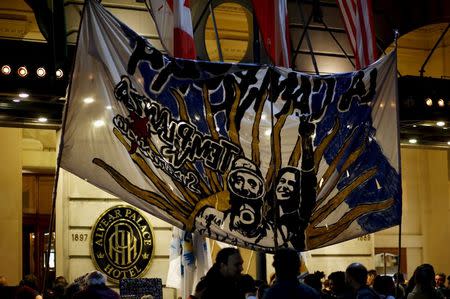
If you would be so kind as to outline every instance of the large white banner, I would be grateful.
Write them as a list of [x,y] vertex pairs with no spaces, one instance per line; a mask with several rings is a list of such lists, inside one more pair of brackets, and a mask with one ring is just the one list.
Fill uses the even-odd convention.
[[276,246],[289,246],[301,251],[326,246],[399,224],[401,217],[401,185],[399,172],[398,143],[396,56],[394,52],[361,71],[327,76],[313,76],[288,69],[254,65],[215,63],[176,59],[164,55],[105,10],[97,1],[88,0],[84,11],[63,133],[61,166],[93,184],[150,213],[180,228],[231,244],[272,252]]

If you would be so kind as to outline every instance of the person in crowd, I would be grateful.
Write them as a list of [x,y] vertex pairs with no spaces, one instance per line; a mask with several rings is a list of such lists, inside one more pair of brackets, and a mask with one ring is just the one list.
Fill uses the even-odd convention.
[[[395,299],[395,286],[393,278],[391,276],[383,275],[377,275],[374,280],[373,287],[374,290],[379,294],[382,299]],[[402,294],[401,296],[398,298],[402,298]]]
[[15,295],[15,299],[41,299],[43,298],[39,292],[38,289],[38,285],[37,278],[36,276],[32,274],[27,274],[21,281]]
[[241,275],[238,281],[238,287],[241,293],[240,297],[243,298],[247,299],[252,298],[256,299],[256,293],[257,289],[256,288],[256,284],[254,279],[251,275],[247,274]]
[[320,297],[318,292],[309,286],[299,282],[297,278],[299,274],[300,264],[300,258],[298,254],[295,250],[288,248],[282,248],[277,250],[274,256],[273,267],[275,268],[276,278],[275,283],[266,292],[263,299],[267,299],[284,298],[295,299],[299,298],[304,299],[319,299]]
[[93,271],[86,276],[86,287],[73,295],[73,299],[120,299],[119,294],[114,291],[106,285],[106,281],[105,277],[101,272],[97,271]]
[[66,279],[62,276],[57,276],[59,277],[56,277],[52,285],[52,297],[50,298],[59,299],[64,299],[65,297],[64,295],[65,291],[66,286],[67,288],[68,283]]
[[377,275],[377,271],[374,269],[372,269],[368,271],[367,278],[367,284],[369,287],[373,287],[374,282],[374,278],[375,279]]
[[412,291],[408,294],[407,299],[444,299],[444,296],[435,289],[435,274],[433,266],[429,264],[422,264],[415,269],[414,275],[414,279],[415,285]]
[[257,289],[256,292],[256,298],[258,299],[262,299],[266,291],[269,287],[269,286],[265,280],[255,280],[255,284]]
[[379,299],[380,297],[374,290],[367,285],[367,281],[368,273],[367,269],[362,264],[358,263],[353,263],[348,266],[346,270],[345,275],[346,282],[356,296],[356,299]]
[[334,298],[338,299],[351,298],[350,293],[351,293],[346,284],[345,276],[345,272],[341,271],[335,271],[337,272],[332,272],[328,277],[330,289],[330,295]]
[[405,298],[407,294],[406,293],[407,286],[405,282],[405,279],[403,273],[399,272],[393,275],[395,285],[397,289],[396,298]]
[[64,293],[64,298],[69,299],[73,299],[75,294],[81,291],[81,287],[79,283],[74,281],[74,282],[70,284],[65,288]]
[[322,293],[322,283],[320,277],[316,271],[315,273],[311,274],[307,274],[304,278],[304,283],[314,289],[320,294]]
[[439,273],[435,275],[435,281],[436,285],[435,287],[437,291],[441,293],[444,297],[449,298],[450,296],[450,290],[446,288],[445,283],[446,279],[446,275],[443,273]]
[[198,299],[202,297],[203,293],[206,288],[206,281],[203,277],[197,284],[194,291],[194,295],[190,295],[189,294],[188,299]]
[[7,280],[5,276],[0,275],[0,287],[8,286],[7,285]]
[[241,272],[243,271],[243,260],[238,249],[230,247],[221,249],[218,253],[214,264],[208,271],[206,275],[203,279],[205,286],[202,293],[198,298],[201,299],[218,299],[241,298],[241,292],[239,288],[238,282],[241,276]]

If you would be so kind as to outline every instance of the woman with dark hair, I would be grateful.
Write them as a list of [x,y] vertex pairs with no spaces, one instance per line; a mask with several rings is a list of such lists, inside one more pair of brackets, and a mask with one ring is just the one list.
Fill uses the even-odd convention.
[[415,285],[411,292],[408,294],[407,299],[445,299],[440,293],[436,291],[434,287],[435,285],[435,272],[433,266],[429,264],[422,264],[415,269],[414,276],[414,281]]
[[385,275],[378,275],[374,277],[373,288],[382,298],[383,299],[395,299],[395,286],[393,278],[389,276]]

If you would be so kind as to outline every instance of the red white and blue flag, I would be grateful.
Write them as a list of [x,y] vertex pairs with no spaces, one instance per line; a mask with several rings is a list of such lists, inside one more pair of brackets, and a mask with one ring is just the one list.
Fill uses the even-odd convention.
[[256,17],[261,34],[263,38],[263,44],[274,65],[285,67],[290,67],[290,40],[288,23],[287,0],[252,0],[254,13]]
[[154,20],[164,48],[165,48],[169,55],[180,58],[191,59],[196,59],[196,54],[193,36],[192,21],[189,0],[146,0],[146,3]]
[[372,0],[337,0],[342,14],[346,29],[355,58],[356,69],[364,68],[374,62],[378,57],[376,45],[372,6]]

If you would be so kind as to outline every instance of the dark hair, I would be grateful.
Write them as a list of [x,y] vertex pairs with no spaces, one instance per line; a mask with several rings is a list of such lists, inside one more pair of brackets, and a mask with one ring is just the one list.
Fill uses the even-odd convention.
[[35,275],[31,274],[28,274],[24,276],[24,277],[20,282],[20,286],[27,286],[35,290],[38,290],[38,285],[37,278]]
[[435,274],[434,269],[432,265],[428,264],[422,264],[416,268],[415,275],[414,273],[414,278],[416,285],[420,285],[422,291],[426,293],[431,294],[434,289],[435,280],[434,282]]
[[297,252],[290,248],[282,248],[275,251],[273,265],[275,269],[277,279],[288,279],[296,277],[299,273],[300,263],[300,258]]
[[333,294],[342,294],[346,291],[347,285],[346,287],[345,276],[345,272],[341,271],[335,271],[337,272],[333,272],[328,276],[328,280],[331,280],[333,283],[333,288],[332,290]]
[[322,290],[322,285],[320,276],[318,274],[314,273],[315,274],[309,274],[304,277],[304,283],[318,291],[320,293]]
[[399,282],[401,284],[405,282],[405,279],[403,273],[399,272],[398,272],[394,274],[393,277],[395,282]]
[[215,265],[216,263],[217,267],[222,263],[227,264],[228,262],[228,258],[233,255],[237,253],[240,253],[238,249],[231,247],[228,247],[221,249],[217,254],[215,261]]
[[382,295],[389,296],[387,295],[395,296],[395,286],[393,278],[389,276],[381,275],[377,275],[374,280],[373,289],[378,293]]
[[257,289],[256,286],[256,284],[254,279],[251,275],[247,274],[243,274],[239,279],[238,284],[240,289],[244,294],[247,293],[255,293]]
[[364,286],[366,284],[368,272],[367,270],[362,264],[358,263],[353,263],[348,266],[346,270],[346,274],[350,276],[352,278],[359,284]]

